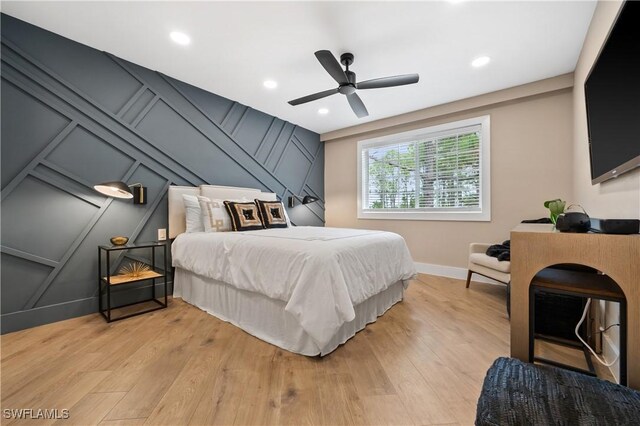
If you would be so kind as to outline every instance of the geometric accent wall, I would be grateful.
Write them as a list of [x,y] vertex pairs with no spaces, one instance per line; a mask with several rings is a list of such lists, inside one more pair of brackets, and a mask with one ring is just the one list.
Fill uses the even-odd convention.
[[[115,235],[128,235],[133,242],[155,240],[157,228],[167,228],[167,190],[169,186],[210,184],[249,187],[277,193],[284,201],[291,194],[317,196],[321,201],[287,210],[294,224],[324,226],[324,149],[318,134],[216,95],[2,14],[1,89],[2,106],[1,153],[1,270],[1,299],[2,333],[77,316],[97,312],[97,246]],[[104,197],[91,188],[96,183],[114,180],[143,183],[148,189],[148,203],[144,205]],[[115,303],[134,300],[145,290],[122,289]]]

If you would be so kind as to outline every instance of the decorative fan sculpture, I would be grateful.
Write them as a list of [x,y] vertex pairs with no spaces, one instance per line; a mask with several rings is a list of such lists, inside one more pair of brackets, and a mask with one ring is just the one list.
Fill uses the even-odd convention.
[[146,264],[142,262],[133,262],[123,267],[119,270],[119,274],[128,276],[134,278],[136,278],[151,270],[151,268]]

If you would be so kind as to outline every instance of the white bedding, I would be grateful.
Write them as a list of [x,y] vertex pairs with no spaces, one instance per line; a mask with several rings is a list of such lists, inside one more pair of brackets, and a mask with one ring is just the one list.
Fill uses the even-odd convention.
[[379,293],[398,281],[411,279],[417,273],[403,238],[395,233],[350,229],[313,227],[291,227],[282,229],[269,229],[257,231],[213,233],[192,233],[179,235],[172,245],[173,265],[199,275],[221,281],[243,290],[251,291],[286,302],[285,310],[293,315],[302,327],[320,348],[324,348],[340,327],[355,318],[354,306]]

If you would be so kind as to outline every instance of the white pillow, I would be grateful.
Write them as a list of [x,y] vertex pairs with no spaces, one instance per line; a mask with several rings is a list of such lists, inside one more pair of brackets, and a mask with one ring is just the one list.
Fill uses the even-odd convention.
[[201,207],[197,196],[184,194],[182,196],[185,207],[186,225],[186,233],[203,232],[204,230],[202,219]]
[[283,209],[286,221],[288,227],[291,227],[292,225],[286,209],[286,207],[284,208]]
[[[232,226],[231,219],[224,205],[224,200],[220,199],[211,199],[202,196],[198,196],[197,199],[200,205],[201,213],[201,219],[205,232],[225,232],[232,231]],[[245,202],[253,201],[244,198],[237,200],[230,200],[228,201]]]

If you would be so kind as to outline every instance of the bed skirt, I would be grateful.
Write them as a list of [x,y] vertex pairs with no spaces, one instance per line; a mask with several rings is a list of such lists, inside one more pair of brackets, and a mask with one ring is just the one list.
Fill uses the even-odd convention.
[[267,297],[258,293],[238,289],[223,282],[201,276],[180,268],[175,268],[173,297],[181,298],[185,301],[224,321],[231,323],[257,338],[292,352],[309,356],[326,355],[345,342],[368,324],[374,322],[392,306],[403,299],[404,285],[402,281],[397,282],[378,294],[355,306],[355,319],[342,325],[328,344],[324,348],[319,348],[290,313],[285,311],[285,302]]

